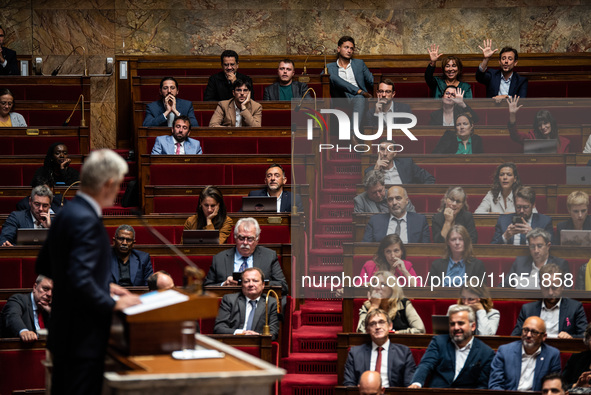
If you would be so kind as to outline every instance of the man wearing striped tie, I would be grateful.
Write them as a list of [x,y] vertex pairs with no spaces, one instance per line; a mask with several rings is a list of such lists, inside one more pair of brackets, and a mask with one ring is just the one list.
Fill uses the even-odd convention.
[[367,314],[365,322],[366,332],[371,336],[371,342],[351,348],[345,365],[343,386],[358,386],[362,373],[368,370],[379,372],[382,380],[382,387],[407,387],[411,382],[416,366],[410,349],[406,346],[390,342],[389,334],[393,326],[392,321],[388,314],[382,309],[374,309]]

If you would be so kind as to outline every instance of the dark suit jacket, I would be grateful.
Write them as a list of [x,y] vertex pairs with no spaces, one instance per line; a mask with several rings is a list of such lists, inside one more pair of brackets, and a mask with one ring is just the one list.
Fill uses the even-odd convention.
[[[472,277],[476,277],[481,280],[485,272],[485,268],[483,263],[480,259],[473,258],[466,263],[466,274],[468,278]],[[436,260],[432,263],[429,275],[429,278],[436,277],[441,278],[441,273],[447,273],[447,269],[449,264],[449,260],[447,259],[441,258]]]
[[[54,194],[53,199],[51,203],[51,209],[52,209],[54,213],[58,213],[60,208],[61,208],[62,195],[60,194]],[[16,206],[17,211],[25,210],[29,210],[30,212],[30,206],[29,197],[25,197],[18,202]],[[67,204],[67,200],[65,200],[63,204]]]
[[[158,100],[147,105],[145,118],[142,126],[148,127],[167,126],[168,120],[163,115],[166,110],[162,100]],[[191,127],[198,127],[199,125],[194,112],[193,105],[191,101],[184,100],[177,97],[176,100],[176,107],[181,115],[189,116]]]
[[[496,390],[507,390],[516,391],[518,386],[521,374],[522,346],[522,341],[519,340],[499,347],[491,365],[491,370],[488,388]],[[541,391],[541,380],[548,372],[561,372],[560,354],[559,350],[543,343],[541,352],[536,359],[536,364],[534,372],[533,386],[532,391]]]
[[[568,298],[563,297],[560,302],[559,323],[559,332],[566,332],[574,337],[583,337],[587,324],[586,314],[581,302]],[[542,304],[542,300],[538,300],[523,305],[521,309],[514,329],[511,334],[513,336],[521,336],[521,332],[523,323],[529,316],[540,316]]]
[[[408,387],[411,383],[411,379],[416,369],[416,366],[410,349],[406,346],[390,342],[388,353],[388,380],[391,387]],[[368,370],[374,370],[375,367],[370,366],[372,342],[352,347],[349,352],[345,367],[343,386],[358,386],[361,374]]]
[[[495,226],[495,232],[491,244],[504,244],[503,238],[502,236],[512,222],[513,214],[503,214],[499,216],[499,217]],[[551,235],[553,234],[552,219],[545,215],[537,213],[533,213],[531,225],[532,229],[537,228],[541,228],[547,231]],[[513,244],[513,236],[507,242],[508,245]]]
[[[147,286],[147,280],[153,273],[153,269],[149,253],[144,252],[139,250],[133,249],[130,255],[128,263],[129,264],[131,281],[133,286]],[[118,283],[120,279],[120,272],[116,253],[114,248],[112,248],[111,259],[111,282]]]
[[[483,73],[478,66],[476,73],[476,80],[481,83],[487,86],[487,97],[491,98],[498,95],[500,85],[502,76],[502,71],[499,69],[491,69],[489,68]],[[528,82],[527,78],[520,76],[515,70],[512,75],[509,90],[509,96],[513,96],[516,95],[522,98],[527,97],[527,92]]]
[[[26,329],[30,331],[36,331],[34,320],[34,312],[31,297],[31,293],[25,294],[15,294],[10,297],[2,310],[0,317],[0,321],[1,337],[19,337],[19,333],[22,329]],[[49,316],[43,309],[39,308],[38,312],[40,311],[43,315],[44,322],[49,322]]]
[[[508,287],[510,286],[510,276],[514,273],[519,277],[522,273],[527,274],[531,273],[532,267],[533,259],[530,254],[525,256],[518,256],[512,265],[510,270],[507,274],[505,280],[505,286]],[[549,255],[547,264],[555,264],[559,266],[562,271],[566,274],[571,273],[569,265],[567,261],[561,258],[556,257]],[[574,281],[574,275],[573,278]]]
[[567,362],[563,372],[563,380],[568,388],[571,388],[573,384],[577,382],[582,373],[588,371],[591,364],[591,350],[587,350],[579,353],[572,354]]
[[[407,212],[407,225],[408,243],[430,243],[430,236],[429,227],[425,216],[417,213]],[[371,217],[365,229],[363,240],[363,242],[379,242],[386,236],[390,219],[390,213],[386,213],[382,214],[376,214]]]
[[[269,281],[271,286],[281,286],[283,295],[288,295],[288,286],[276,253],[274,251],[262,246],[257,246],[253,254],[253,266],[261,269],[265,275],[265,279]],[[234,271],[234,257],[236,250],[235,246],[233,248],[223,251],[215,255],[208,273],[204,281],[203,285],[221,285]]]
[[363,60],[353,58],[351,61],[351,65],[358,87],[356,87],[350,83],[339,77],[337,62],[330,63],[327,65],[327,69],[330,76],[330,93],[332,98],[345,98],[357,96],[357,91],[361,89],[366,92],[371,93],[373,90],[373,85],[374,81],[373,76],[365,64]]
[[[461,113],[470,113],[472,117],[474,123],[478,122],[479,118],[478,114],[474,111],[466,104],[465,109],[454,104],[453,113],[454,121]],[[429,125],[434,125],[443,126],[443,109],[441,108],[430,113],[430,118]]]
[[39,254],[36,265],[37,273],[53,278],[54,286],[52,301],[52,312],[49,328],[48,347],[57,358],[84,359],[104,359],[115,301],[111,298],[109,285],[111,276],[109,265],[111,250],[109,238],[101,219],[86,200],[76,195],[60,212],[53,221],[48,237]]
[[[455,224],[464,226],[467,230],[470,236],[472,244],[477,244],[478,239],[478,235],[472,213],[468,211],[463,209],[458,214],[455,219]],[[435,213],[432,218],[432,227],[433,243],[444,243],[445,239],[441,235],[441,230],[445,222],[445,215],[441,212]]]
[[[291,212],[292,199],[292,195],[291,191],[286,191],[284,190],[282,194],[281,201],[280,212]],[[267,196],[267,192],[266,188],[261,190],[250,191],[248,196]],[[304,211],[304,210],[300,195],[296,195],[296,205],[299,213]]]
[[455,346],[448,334],[434,336],[422,358],[412,379],[412,383],[417,382],[425,386],[425,382],[428,376],[431,375],[431,381],[428,387],[435,388],[485,388],[486,390],[490,371],[490,367],[494,356],[494,351],[488,346],[478,339],[473,340],[472,346],[465,363],[457,378],[454,381],[455,369]]
[[[552,241],[552,245],[561,245],[561,239],[560,232],[563,230],[573,230],[574,226],[573,222],[570,217],[568,220],[558,223],[556,232]],[[583,224],[583,230],[591,230],[591,216],[587,216]]]
[[[379,126],[379,116],[375,116],[375,105],[369,108],[364,119],[367,120],[367,124],[374,127]],[[401,113],[412,113],[411,108],[408,104],[393,100],[394,107],[392,112]],[[402,124],[409,123],[411,120],[405,117],[403,118],[394,118],[392,122]],[[386,114],[391,111],[388,109],[386,113],[384,113],[383,122],[386,126]],[[384,125],[384,131],[386,128]]]
[[[280,100],[279,87],[280,86],[279,82],[276,82],[271,85],[264,88],[264,93],[263,100],[276,100],[276,101]],[[302,98],[308,88],[308,84],[293,80],[291,84],[292,90],[292,98],[295,99]]]
[[[395,158],[394,163],[396,167],[402,182],[402,184],[435,184],[435,178],[431,174],[414,163],[413,158]],[[365,175],[370,171],[374,170],[374,166],[371,166],[365,169]]]
[[2,52],[3,56],[7,62],[6,68],[0,65],[0,75],[20,75],[20,70],[19,65],[17,59],[17,55],[15,51],[10,49],[6,47],[1,47]]
[[[456,154],[458,147],[457,135],[455,130],[447,130],[438,142],[432,153],[435,154]],[[483,146],[482,138],[478,135],[472,134],[471,138],[472,150],[472,154],[479,154],[484,153]]]
[[[235,330],[243,328],[246,320],[246,298],[241,291],[240,293],[227,294],[223,296],[215,322],[214,331],[215,334],[233,334]],[[263,333],[263,328],[265,324],[265,294],[262,294],[257,304],[253,319],[252,330],[261,334]],[[275,298],[270,297],[268,306],[270,331],[273,340],[276,340],[279,332],[279,321],[277,313],[277,303]]]
[[[233,98],[232,85],[227,79],[225,74],[222,70],[221,72],[214,74],[209,77],[203,100],[206,101],[221,101]],[[249,82],[252,87],[252,78],[238,72],[236,74],[236,78],[244,82]],[[255,99],[253,94],[251,91],[251,99]]]
[[13,244],[17,243],[16,242],[17,232],[18,228],[33,228],[34,225],[30,210],[23,210],[19,211],[14,211],[8,216],[6,220],[2,226],[2,230],[0,234],[0,245],[7,241]]

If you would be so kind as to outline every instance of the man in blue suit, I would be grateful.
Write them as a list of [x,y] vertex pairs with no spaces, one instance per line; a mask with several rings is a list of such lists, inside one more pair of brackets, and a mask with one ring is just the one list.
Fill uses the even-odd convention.
[[18,63],[17,56],[16,52],[4,46],[6,32],[0,25],[0,75],[20,75],[20,71]]
[[393,186],[388,191],[387,203],[390,213],[378,214],[373,215],[366,226],[362,242],[380,242],[387,235],[395,233],[399,235],[404,244],[411,243],[430,243],[430,236],[429,227],[425,216],[417,213],[407,212],[408,198],[406,190],[399,186]]
[[[292,192],[284,190],[284,186],[287,180],[283,167],[279,164],[274,163],[269,166],[266,171],[265,180],[266,188],[261,190],[251,191],[248,196],[262,196],[277,197],[278,203],[277,212],[291,212],[292,208]],[[298,194],[296,197],[296,204],[298,212],[303,212],[304,210],[301,198]]]
[[145,118],[142,125],[147,127],[166,126],[171,126],[174,119],[182,115],[189,117],[191,125],[195,127],[199,126],[194,113],[192,102],[177,98],[179,91],[177,80],[172,77],[164,77],[160,83],[160,92],[161,100],[153,102],[147,105]]
[[366,332],[371,336],[371,342],[351,348],[345,365],[343,386],[359,386],[360,377],[365,371],[372,370],[380,373],[383,387],[407,387],[411,382],[416,366],[410,349],[406,346],[390,342],[389,333],[393,326],[392,320],[384,310],[374,309],[367,314],[365,324]]
[[148,278],[153,274],[153,269],[150,257],[148,253],[133,248],[135,241],[135,230],[129,225],[124,224],[118,227],[113,238],[114,243],[111,258],[111,282],[124,286],[146,286]]
[[498,390],[521,391],[541,391],[542,378],[549,372],[561,372],[560,354],[559,350],[543,343],[547,337],[545,323],[540,317],[532,316],[525,320],[521,334],[521,340],[500,346],[492,362],[490,377],[488,384],[489,389]]
[[551,235],[553,234],[552,219],[544,214],[534,213],[536,195],[534,189],[526,186],[521,186],[515,193],[515,204],[516,214],[504,214],[500,215],[495,226],[495,232],[491,244],[528,245],[528,240],[526,236],[533,228],[541,228],[547,231]]
[[[528,317],[537,316],[541,317],[545,322],[547,334],[553,337],[568,339],[575,337],[583,338],[587,324],[586,314],[581,302],[561,296],[565,288],[565,283],[569,278],[563,270],[557,264],[546,264],[539,270],[538,277],[542,299],[534,302],[528,303],[522,306],[521,310],[514,329],[511,335],[516,336],[521,335],[523,323]],[[570,279],[574,279],[571,274]]]
[[[491,364],[494,356],[494,351],[480,340],[473,337],[476,329],[476,315],[471,307],[464,305],[454,305],[448,313],[450,326],[449,335],[438,335],[433,338],[421,360],[413,377],[409,388],[420,388],[424,387],[439,388],[487,388]],[[431,374],[431,381],[427,387],[426,379]]]
[[527,79],[514,72],[514,68],[518,62],[518,51],[510,47],[505,47],[500,50],[499,61],[501,69],[497,70],[487,70],[488,63],[490,58],[498,49],[492,50],[492,40],[484,40],[484,48],[479,46],[483,53],[484,57],[476,72],[476,78],[478,82],[487,86],[487,98],[493,98],[498,104],[503,99],[509,97],[518,96],[523,98],[527,96],[527,91],[528,83]]
[[184,115],[175,118],[172,130],[172,135],[158,136],[152,149],[151,154],[154,155],[189,155],[202,154],[202,149],[199,141],[195,139],[190,138],[191,125],[188,117]]

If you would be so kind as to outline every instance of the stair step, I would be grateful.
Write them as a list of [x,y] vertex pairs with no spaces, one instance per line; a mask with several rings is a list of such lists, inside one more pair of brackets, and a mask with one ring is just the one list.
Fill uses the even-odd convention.
[[319,217],[323,219],[330,219],[341,218],[352,219],[354,206],[351,204],[334,204],[328,205],[324,204],[320,205],[319,212]]
[[320,374],[316,375],[300,374],[286,374],[281,381],[281,395],[334,395],[334,386],[338,385],[338,377],[336,374],[332,375],[324,375]]
[[361,173],[351,175],[341,175],[337,176],[333,175],[325,175],[322,180],[323,187],[328,188],[332,188],[349,189],[356,190],[356,185],[361,182]]
[[352,233],[348,234],[316,234],[313,241],[313,247],[318,248],[337,248],[342,249],[343,242],[353,242],[353,237]]
[[295,330],[292,331],[292,352],[296,353],[300,352],[305,353],[335,353],[337,350],[337,333],[342,331],[342,326],[313,326],[305,325]]
[[289,357],[283,358],[282,363],[283,368],[287,370],[290,374],[337,374],[336,368],[337,368],[337,353],[292,353]]

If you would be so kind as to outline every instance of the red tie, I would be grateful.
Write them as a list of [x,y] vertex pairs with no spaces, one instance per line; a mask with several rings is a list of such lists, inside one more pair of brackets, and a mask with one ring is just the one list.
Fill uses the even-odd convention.
[[382,354],[383,346],[382,348],[381,346],[377,348],[377,354],[378,352],[375,369],[374,370],[379,373],[381,370],[382,358]]
[[44,329],[45,327],[42,313],[40,308],[37,309],[37,314],[38,322],[40,329]]
[[181,148],[181,144],[177,142],[176,145],[176,150],[175,154],[178,155],[180,154]]

